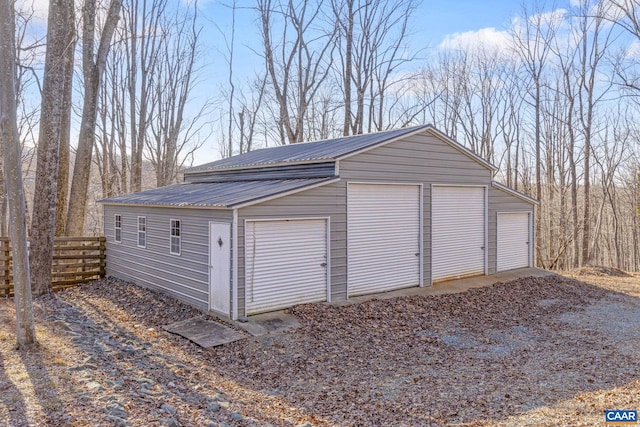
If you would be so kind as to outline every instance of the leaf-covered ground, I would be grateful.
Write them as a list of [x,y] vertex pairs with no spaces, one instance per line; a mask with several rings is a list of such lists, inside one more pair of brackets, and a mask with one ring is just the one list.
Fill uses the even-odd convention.
[[604,424],[603,409],[640,409],[640,277],[593,270],[573,272],[581,281],[566,277],[525,278],[452,295],[399,297],[339,307],[323,304],[304,305],[289,310],[301,321],[299,330],[240,341],[207,351],[184,339],[162,331],[161,326],[198,315],[198,311],[168,297],[113,280],[104,280],[35,300],[40,350],[30,355],[14,351],[12,301],[0,300],[0,425],[140,425],[205,426],[244,425],[437,426],[442,425],[587,426]]

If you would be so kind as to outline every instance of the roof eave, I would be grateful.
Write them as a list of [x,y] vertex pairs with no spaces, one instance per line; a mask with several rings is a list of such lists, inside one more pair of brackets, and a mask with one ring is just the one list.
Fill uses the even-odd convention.
[[498,189],[510,194],[521,199],[526,202],[539,206],[541,202],[525,194],[515,190],[503,184],[496,181],[492,181],[491,184]]
[[336,158],[319,158],[321,159],[301,160],[267,163],[262,163],[250,165],[213,168],[194,171],[184,170],[183,175],[196,175],[202,173],[218,172],[227,171],[242,170],[266,168],[274,167],[287,166],[299,164],[303,164],[330,163],[335,162]]
[[117,206],[145,207],[162,208],[180,208],[203,209],[233,209],[228,205],[214,205],[192,204],[185,203],[177,204],[159,204],[155,203],[125,202],[112,202],[100,200],[96,202],[104,205]]

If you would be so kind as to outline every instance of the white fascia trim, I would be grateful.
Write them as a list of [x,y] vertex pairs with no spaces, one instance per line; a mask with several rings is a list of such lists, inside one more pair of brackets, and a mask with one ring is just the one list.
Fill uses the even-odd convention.
[[209,206],[198,205],[182,204],[178,205],[172,204],[153,204],[137,203],[115,202],[97,202],[104,205],[113,206],[120,206],[141,207],[164,208],[179,208],[198,209],[213,210],[211,209],[227,210],[232,209],[228,207],[220,205],[207,205]]
[[429,125],[426,130],[433,136],[439,139],[460,152],[495,173],[498,169],[497,167],[479,156],[459,143],[437,129],[433,126]]
[[232,235],[232,307],[231,320],[238,320],[238,246],[238,210],[234,208],[233,213],[231,229]]
[[325,216],[310,216],[299,215],[291,217],[284,217],[262,218],[244,218],[245,223],[248,222],[263,222],[284,221],[291,221],[314,220],[327,220],[331,217]]
[[331,302],[331,294],[332,290],[331,277],[332,273],[331,266],[331,218],[327,216],[326,221],[326,271],[327,293],[327,302]]
[[527,195],[513,189],[507,186],[496,181],[492,181],[491,183],[493,187],[514,196],[519,198],[524,201],[538,206],[541,205],[539,201]]
[[190,172],[186,171],[182,173],[185,175],[196,175],[202,173],[219,172],[241,170],[255,169],[266,168],[304,164],[329,163],[336,161],[332,158],[324,158],[320,159],[299,160],[291,161],[284,161],[268,163],[264,163],[241,166],[224,167],[220,168],[204,169]]
[[422,186],[423,184],[422,182],[388,181],[366,181],[348,180],[347,185],[353,184],[358,185],[392,185],[413,186]]
[[489,250],[488,240],[489,228],[488,224],[489,218],[489,195],[488,186],[484,186],[484,274],[487,275],[489,274],[489,267],[488,263],[489,257],[488,258]]
[[420,183],[419,198],[419,254],[419,287],[424,287],[424,254],[425,256],[424,247],[424,185]]
[[314,184],[297,188],[269,196],[264,197],[260,198],[247,202],[241,203],[242,204],[233,205],[233,209],[239,209],[251,206],[275,199],[286,196],[298,193],[304,191],[316,188],[333,183],[337,182],[341,179],[338,177],[331,179]]

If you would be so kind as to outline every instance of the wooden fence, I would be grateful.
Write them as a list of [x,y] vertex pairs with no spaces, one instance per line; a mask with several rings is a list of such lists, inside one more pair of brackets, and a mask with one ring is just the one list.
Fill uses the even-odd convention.
[[[105,276],[105,237],[56,237],[54,241],[54,247],[52,267],[52,290],[58,290],[81,283],[88,282]],[[10,241],[8,237],[0,237],[0,295],[9,296],[13,294],[13,283],[12,260]]]

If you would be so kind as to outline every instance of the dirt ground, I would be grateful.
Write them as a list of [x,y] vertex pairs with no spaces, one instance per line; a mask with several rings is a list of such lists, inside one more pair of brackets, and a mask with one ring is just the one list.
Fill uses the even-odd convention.
[[162,326],[201,314],[197,310],[161,295],[113,280],[103,280],[35,300],[39,351],[24,354],[13,350],[15,321],[12,301],[0,299],[0,426],[54,425],[187,426],[381,426],[585,426],[604,425],[604,409],[640,409],[640,276],[609,269],[591,268],[549,277],[520,279],[458,294],[423,297],[415,296],[372,301],[341,307],[324,304],[303,305],[289,310],[300,319],[299,330],[243,340],[208,351],[162,330]]

